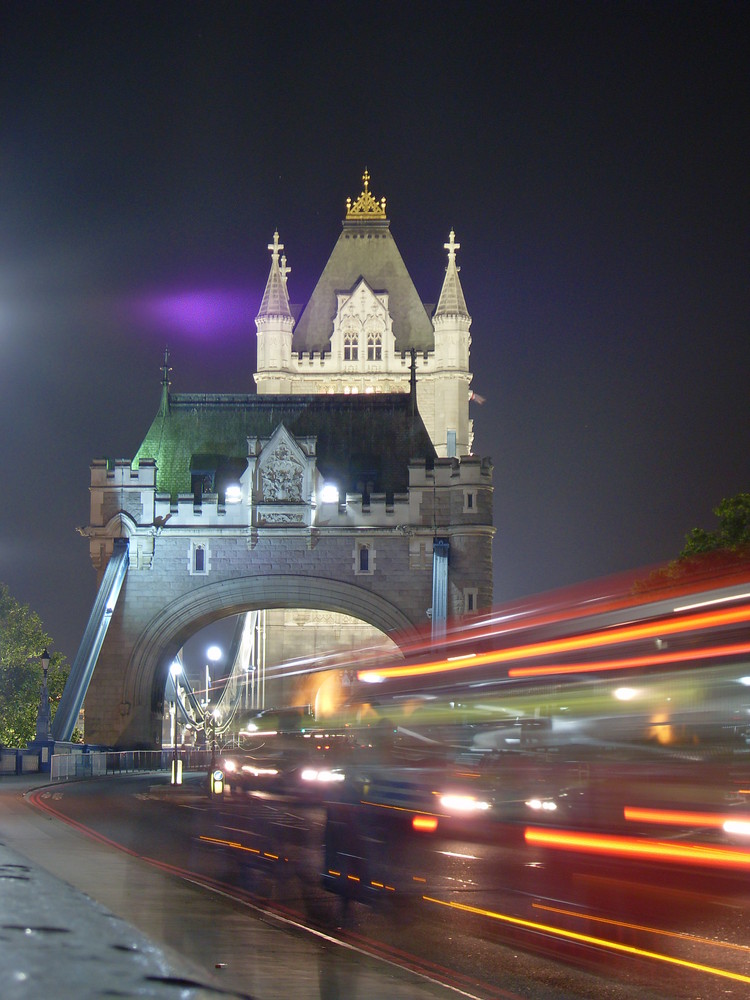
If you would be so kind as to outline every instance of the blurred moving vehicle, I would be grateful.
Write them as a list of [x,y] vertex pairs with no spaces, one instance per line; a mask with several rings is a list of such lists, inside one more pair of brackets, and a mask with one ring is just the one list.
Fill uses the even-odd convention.
[[[327,709],[281,730],[271,716],[258,720],[248,754],[225,760],[229,787],[257,794],[265,790],[326,808],[322,882],[345,898],[365,899],[395,891],[403,858],[427,838],[446,838],[473,843],[516,842],[544,829],[633,838],[692,838],[704,843],[748,843],[750,827],[750,570],[746,567],[709,585],[664,588],[655,595],[636,593],[541,607],[522,613],[502,612],[456,625],[435,645],[428,636],[402,643],[402,657],[364,656],[333,664],[322,658],[309,669],[336,679],[339,697],[327,699]],[[562,841],[536,833],[532,837],[554,846]],[[578,850],[594,849],[584,837]]]

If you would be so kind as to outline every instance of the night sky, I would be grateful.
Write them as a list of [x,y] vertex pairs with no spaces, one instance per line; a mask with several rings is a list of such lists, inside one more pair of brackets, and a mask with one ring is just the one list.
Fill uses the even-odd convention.
[[6,2],[0,11],[0,450],[4,484],[0,497],[0,580],[40,614],[58,649],[73,659],[94,597],[95,575],[77,526],[88,523],[89,464],[94,457],[132,458],[158,408],[162,351],[170,345],[173,392],[253,392],[256,315],[270,265],[267,244],[278,227],[290,265],[290,298],[305,303],[339,235],[347,195],[357,198],[366,165],[375,197],[386,196],[392,232],[423,301],[436,302],[444,272],[448,231],[456,229],[464,293],[472,319],[474,387],[487,401],[473,408],[476,452],[495,464],[495,596],[497,602],[669,560],[678,553],[691,527],[715,527],[711,509],[725,496],[750,490],[748,286],[748,3],[405,3],[39,2]]

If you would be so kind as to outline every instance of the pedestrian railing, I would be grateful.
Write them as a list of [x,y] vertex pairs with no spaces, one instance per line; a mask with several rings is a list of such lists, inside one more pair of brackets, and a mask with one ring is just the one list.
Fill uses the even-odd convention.
[[[175,757],[174,751],[165,749],[153,751],[143,750],[120,751],[93,751],[78,753],[55,754],[51,756],[50,776],[52,781],[61,781],[140,772],[149,772],[170,771]],[[211,760],[211,752],[206,750],[182,750],[175,756],[183,762],[183,770],[199,770],[207,768]]]

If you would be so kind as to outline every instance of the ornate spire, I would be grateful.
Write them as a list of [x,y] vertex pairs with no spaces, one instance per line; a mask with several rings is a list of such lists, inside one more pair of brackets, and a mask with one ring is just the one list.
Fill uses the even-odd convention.
[[385,207],[386,203],[385,197],[381,198],[380,202],[376,201],[369,189],[370,174],[366,168],[363,175],[363,190],[357,200],[353,204],[351,198],[347,198],[346,203],[347,207],[346,220],[359,220],[386,219]]
[[279,242],[279,235],[276,230],[273,237],[273,243],[268,244],[268,248],[271,252],[271,267],[258,318],[281,317],[292,318],[287,291],[287,276],[291,270],[287,265],[285,256],[281,256],[281,265],[279,261],[280,252],[284,250],[284,245]]
[[458,273],[460,269],[456,264],[456,251],[460,248],[460,244],[455,241],[455,231],[451,229],[448,242],[443,246],[448,252],[448,263],[444,281],[438,304],[435,310],[434,316],[462,316],[470,319],[466,305]]
[[172,370],[168,363],[169,359],[169,353],[168,346],[165,346],[164,357],[163,363],[161,369],[162,373],[162,377],[161,381],[162,389],[160,409],[160,413],[166,413],[169,409],[169,390],[171,383],[169,378],[169,374]]

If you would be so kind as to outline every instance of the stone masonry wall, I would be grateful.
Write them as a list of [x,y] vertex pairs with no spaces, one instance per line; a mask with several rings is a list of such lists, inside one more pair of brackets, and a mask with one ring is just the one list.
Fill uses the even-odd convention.
[[[436,534],[450,538],[448,615],[463,614],[467,587],[475,593],[475,610],[490,607],[492,596],[492,492],[490,463],[470,457],[461,460],[441,459],[429,470],[422,462],[411,465],[409,492],[387,508],[384,500],[364,507],[361,497],[350,496],[338,507],[310,508],[299,526],[253,527],[253,509],[236,505],[223,514],[215,499],[197,516],[191,504],[172,507],[169,520],[156,502],[154,465],[133,471],[124,461],[111,469],[98,462],[92,468],[92,507],[89,534],[92,558],[101,574],[115,537],[129,537],[130,565],[86,698],[86,733],[88,741],[121,746],[156,746],[160,745],[164,687],[170,662],[188,636],[217,618],[263,607],[302,607],[342,611],[389,633],[426,627],[432,599],[432,542]],[[363,573],[358,549],[368,546],[367,568]],[[195,547],[202,548],[202,564],[195,564]]]

